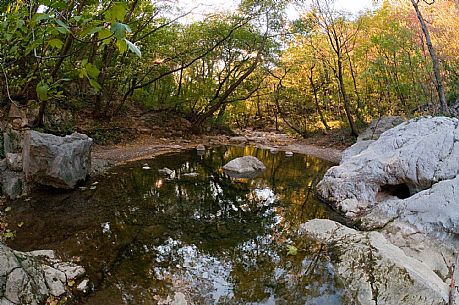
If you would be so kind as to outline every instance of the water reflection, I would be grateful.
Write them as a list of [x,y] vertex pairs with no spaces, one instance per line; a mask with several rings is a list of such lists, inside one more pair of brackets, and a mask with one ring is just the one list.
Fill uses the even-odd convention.
[[[9,219],[10,223],[25,223],[17,232],[17,238],[9,244],[17,249],[28,250],[41,248],[54,249],[62,256],[79,260],[87,269],[95,288],[92,293],[74,302],[82,304],[165,304],[185,298],[190,304],[341,304],[340,291],[337,287],[325,251],[313,242],[296,238],[295,234],[300,224],[310,219],[333,217],[333,213],[315,198],[313,188],[330,164],[313,157],[298,155],[287,159],[283,154],[273,155],[267,151],[254,148],[221,147],[198,155],[194,151],[164,156],[146,162],[134,163],[115,169],[99,179],[96,188],[62,194],[37,194],[29,202],[20,202],[14,207]],[[244,155],[257,156],[268,168],[256,179],[235,179],[227,176],[220,167],[230,160]],[[293,245],[300,250],[297,255],[287,255],[287,245]]]

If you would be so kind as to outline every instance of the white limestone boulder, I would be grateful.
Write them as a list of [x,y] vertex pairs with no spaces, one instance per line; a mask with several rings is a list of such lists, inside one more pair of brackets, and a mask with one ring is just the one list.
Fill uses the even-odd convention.
[[393,304],[416,305],[448,304],[449,298],[449,286],[428,265],[421,261],[406,255],[404,251],[386,239],[384,235],[378,232],[360,232],[330,220],[314,219],[302,225],[301,234],[306,237],[311,238],[325,245],[333,254],[332,264],[335,272],[353,301],[357,304]]
[[351,218],[357,218],[361,214],[367,213],[377,202],[381,202],[394,196],[404,199],[421,191],[429,189],[435,184],[442,181],[454,179],[459,173],[459,120],[454,118],[432,117],[411,120],[383,133],[378,140],[369,143],[366,149],[351,147],[352,153],[346,153],[340,165],[331,168],[318,185],[318,193],[320,197]]

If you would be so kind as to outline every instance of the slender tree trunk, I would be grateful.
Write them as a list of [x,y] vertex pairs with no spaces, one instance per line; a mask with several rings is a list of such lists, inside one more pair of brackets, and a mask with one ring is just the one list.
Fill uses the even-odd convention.
[[314,85],[313,76],[313,72],[314,66],[310,68],[310,73],[308,76],[313,92],[315,103],[316,109],[319,115],[319,117],[327,132],[330,128],[327,123],[324,116],[319,104],[318,97],[318,91],[315,84]]
[[426,40],[426,44],[431,58],[433,67],[436,84],[436,88],[442,113],[446,115],[451,115],[447,104],[441,75],[440,70],[440,63],[435,50],[432,44],[430,34],[428,30],[427,25],[422,15],[418,5],[420,0],[411,0],[413,6],[416,12],[417,17],[419,21],[421,28]]
[[338,77],[339,85],[342,97],[346,116],[348,120],[351,130],[351,135],[356,137],[358,136],[358,132],[354,123],[350,110],[349,102],[344,83],[343,70],[341,58],[338,58]]
[[356,95],[357,101],[357,117],[360,122],[364,122],[363,115],[363,107],[364,107],[362,102],[358,88],[357,83],[355,72],[352,62],[351,58],[348,52],[347,51],[347,56],[348,58],[351,75],[353,80],[354,90]]

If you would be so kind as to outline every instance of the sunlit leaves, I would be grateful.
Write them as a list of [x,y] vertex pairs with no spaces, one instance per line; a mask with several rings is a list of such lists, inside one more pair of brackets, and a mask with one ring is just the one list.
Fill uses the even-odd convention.
[[116,2],[105,14],[105,16],[106,20],[114,22],[115,21],[123,21],[124,18],[126,13],[126,3],[120,2]]
[[49,99],[48,98],[49,85],[43,81],[42,81],[38,83],[36,87],[36,92],[38,97],[41,101],[45,101]]
[[81,65],[79,71],[79,77],[82,78],[87,78],[91,87],[93,87],[96,91],[100,91],[101,90],[101,86],[100,85],[97,81],[97,79],[100,73],[100,71],[94,64],[90,63],[89,63],[87,59],[84,59],[81,63]]
[[60,49],[62,48],[63,44],[62,40],[58,39],[60,38],[55,38],[50,40],[49,39],[48,44],[51,46],[55,48]]

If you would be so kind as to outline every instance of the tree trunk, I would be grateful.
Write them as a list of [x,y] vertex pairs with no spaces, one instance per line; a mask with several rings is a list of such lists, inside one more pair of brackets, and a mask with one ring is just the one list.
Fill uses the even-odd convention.
[[356,128],[350,111],[349,102],[344,83],[343,75],[343,71],[341,58],[338,58],[338,77],[339,85],[342,97],[346,116],[348,120],[351,130],[351,135],[356,137],[358,136],[358,132]]
[[310,83],[311,86],[313,90],[313,92],[315,103],[316,109],[319,115],[319,117],[326,130],[327,131],[331,130],[327,123],[324,116],[319,104],[318,97],[318,91],[314,83],[313,78],[313,72],[314,66],[310,68],[310,73],[308,76]]
[[417,17],[419,21],[421,28],[426,40],[426,44],[432,61],[434,73],[436,84],[436,88],[442,113],[446,115],[450,115],[450,113],[446,100],[442,79],[440,72],[440,64],[435,50],[432,44],[431,38],[425,21],[418,6],[419,0],[411,0],[413,6],[416,12]]

